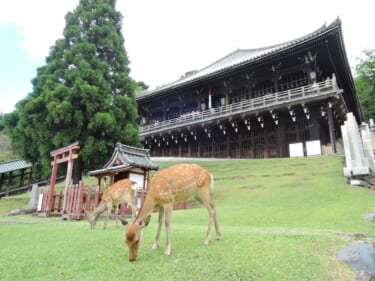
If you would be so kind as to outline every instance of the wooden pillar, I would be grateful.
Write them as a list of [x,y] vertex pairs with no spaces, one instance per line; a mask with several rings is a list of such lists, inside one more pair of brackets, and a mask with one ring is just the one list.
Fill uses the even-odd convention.
[[264,141],[264,158],[269,158],[270,156],[270,149],[269,138],[271,134],[272,133],[267,130],[268,129],[263,129]]
[[211,142],[211,158],[214,158],[215,154],[215,147],[216,149],[214,141],[212,139]]
[[63,213],[67,212],[66,211],[66,199],[65,199],[67,191],[71,183],[72,174],[73,168],[74,155],[73,151],[70,151],[69,154],[68,164],[66,177],[64,193],[63,206]]
[[8,179],[6,188],[6,192],[5,195],[7,196],[9,195],[10,187],[12,180],[13,174],[12,176],[12,172],[11,170],[8,174]]
[[243,156],[243,152],[242,139],[242,135],[239,130],[238,135],[238,152],[239,154],[237,158],[242,158]]
[[230,154],[230,138],[227,132],[226,137],[226,156],[227,158],[231,158],[232,156]]
[[4,177],[5,175],[3,172],[0,177],[0,192],[1,192],[4,181]]
[[198,140],[198,146],[197,151],[198,149],[197,153],[197,157],[201,157],[201,141]]
[[24,185],[24,181],[25,171],[27,169],[21,169],[20,172],[21,173],[20,178],[19,186],[23,186]]
[[332,153],[336,154],[337,153],[336,144],[335,132],[333,116],[332,109],[328,104],[327,107],[327,111],[328,123],[330,139],[332,151]]
[[278,151],[279,157],[284,157],[288,156],[285,154],[287,154],[285,150],[286,145],[286,141],[285,126],[284,122],[280,122],[282,120],[280,120],[278,126],[276,128],[276,134],[277,142],[279,147]]
[[57,160],[58,155],[55,155],[54,158],[52,168],[52,170],[50,182],[50,187],[48,193],[48,199],[46,211],[46,216],[49,216],[53,207],[53,203],[54,203],[53,199],[54,195],[54,188],[56,181],[58,167]]
[[254,132],[251,132],[250,130],[250,142],[251,148],[250,150],[251,154],[251,158],[255,158],[255,148],[256,150],[255,146],[254,137]]

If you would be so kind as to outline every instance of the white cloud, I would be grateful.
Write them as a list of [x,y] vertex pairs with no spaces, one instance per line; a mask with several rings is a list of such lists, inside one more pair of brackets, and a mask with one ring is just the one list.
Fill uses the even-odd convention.
[[52,46],[57,39],[62,37],[62,31],[65,25],[65,21],[64,17],[69,10],[73,10],[77,5],[79,1],[75,0],[54,1],[48,0],[34,0],[32,1],[16,0],[4,1],[0,4],[0,20],[2,24],[7,24],[12,23],[18,26],[21,30],[24,41],[22,42],[22,46],[27,53],[29,59],[36,59],[45,58],[48,54],[50,46]]
[[[168,0],[148,1],[144,0],[130,1],[117,0],[117,8],[124,16],[123,32],[125,40],[125,45],[130,61],[131,75],[134,79],[143,81],[152,87],[171,82],[187,71],[199,69],[217,60],[238,48],[255,48],[276,44],[302,36],[322,26],[325,22],[329,24],[339,16],[343,23],[343,34],[349,60],[352,66],[364,48],[375,48],[375,38],[373,34],[375,19],[372,14],[375,9],[375,2],[371,0],[350,1],[334,0],[318,0],[307,2],[292,0],[277,1],[267,0],[262,1],[234,0],[229,1],[205,0],[176,1]],[[62,37],[62,31],[65,25],[64,16],[78,5],[79,0],[17,0],[7,1],[0,2],[0,23],[5,24],[12,22],[20,28],[24,39],[22,45],[29,59],[44,59],[57,39]]]

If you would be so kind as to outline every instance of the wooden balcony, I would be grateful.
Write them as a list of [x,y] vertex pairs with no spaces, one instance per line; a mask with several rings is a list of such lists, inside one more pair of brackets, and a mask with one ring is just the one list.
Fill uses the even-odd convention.
[[169,119],[170,120],[160,121],[145,125],[140,128],[140,135],[144,137],[150,135],[179,128],[232,117],[270,110],[274,110],[280,107],[287,107],[296,104],[305,103],[313,101],[325,99],[330,96],[334,96],[341,93],[342,91],[338,89],[335,77],[332,79],[318,83],[281,92],[277,92],[263,96],[215,108],[212,108],[204,111],[191,113],[182,115],[177,118]]

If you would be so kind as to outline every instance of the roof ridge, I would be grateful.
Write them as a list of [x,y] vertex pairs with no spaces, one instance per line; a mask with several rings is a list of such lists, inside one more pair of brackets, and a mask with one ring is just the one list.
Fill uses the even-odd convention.
[[[306,41],[312,38],[312,37],[321,35],[334,29],[341,26],[341,21],[338,16],[333,22],[328,25],[325,23],[320,27],[311,32],[306,34],[284,42],[268,46],[256,48],[248,49],[244,49],[238,48],[223,57],[204,67],[200,69],[195,73],[191,75],[183,77],[179,79],[169,83],[162,86],[143,93],[143,94],[136,97],[142,98],[151,94],[174,88],[184,84],[207,76],[224,70],[230,67],[245,63],[251,62],[252,60],[256,60],[266,56],[273,52],[281,50],[286,49],[301,42]],[[246,52],[250,54],[246,57],[233,57],[237,54],[242,53]],[[225,61],[232,56],[233,60],[232,64]],[[254,53],[252,57],[250,53]]]

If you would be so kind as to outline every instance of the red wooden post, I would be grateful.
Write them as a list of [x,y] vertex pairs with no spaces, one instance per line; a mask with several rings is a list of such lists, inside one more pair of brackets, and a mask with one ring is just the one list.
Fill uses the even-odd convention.
[[81,180],[79,183],[78,198],[76,208],[76,219],[81,219],[82,210],[83,210],[84,192],[84,184]]
[[87,192],[86,195],[85,206],[85,210],[91,210],[91,187],[89,187]]
[[95,209],[98,205],[100,201],[100,193],[99,188],[98,186],[95,193],[94,202],[94,207]]
[[66,213],[70,213],[71,209],[70,208],[70,203],[72,199],[73,190],[73,186],[72,186],[67,190],[66,203],[66,209],[63,211]]
[[61,212],[62,208],[63,193],[61,190],[59,194],[58,207],[58,211]]
[[54,187],[56,182],[57,170],[58,167],[57,162],[57,155],[55,155],[54,158],[52,165],[53,165],[52,170],[50,182],[50,186],[48,194],[48,202],[45,213],[46,213],[46,216],[50,216],[50,213],[52,208],[54,191]]

